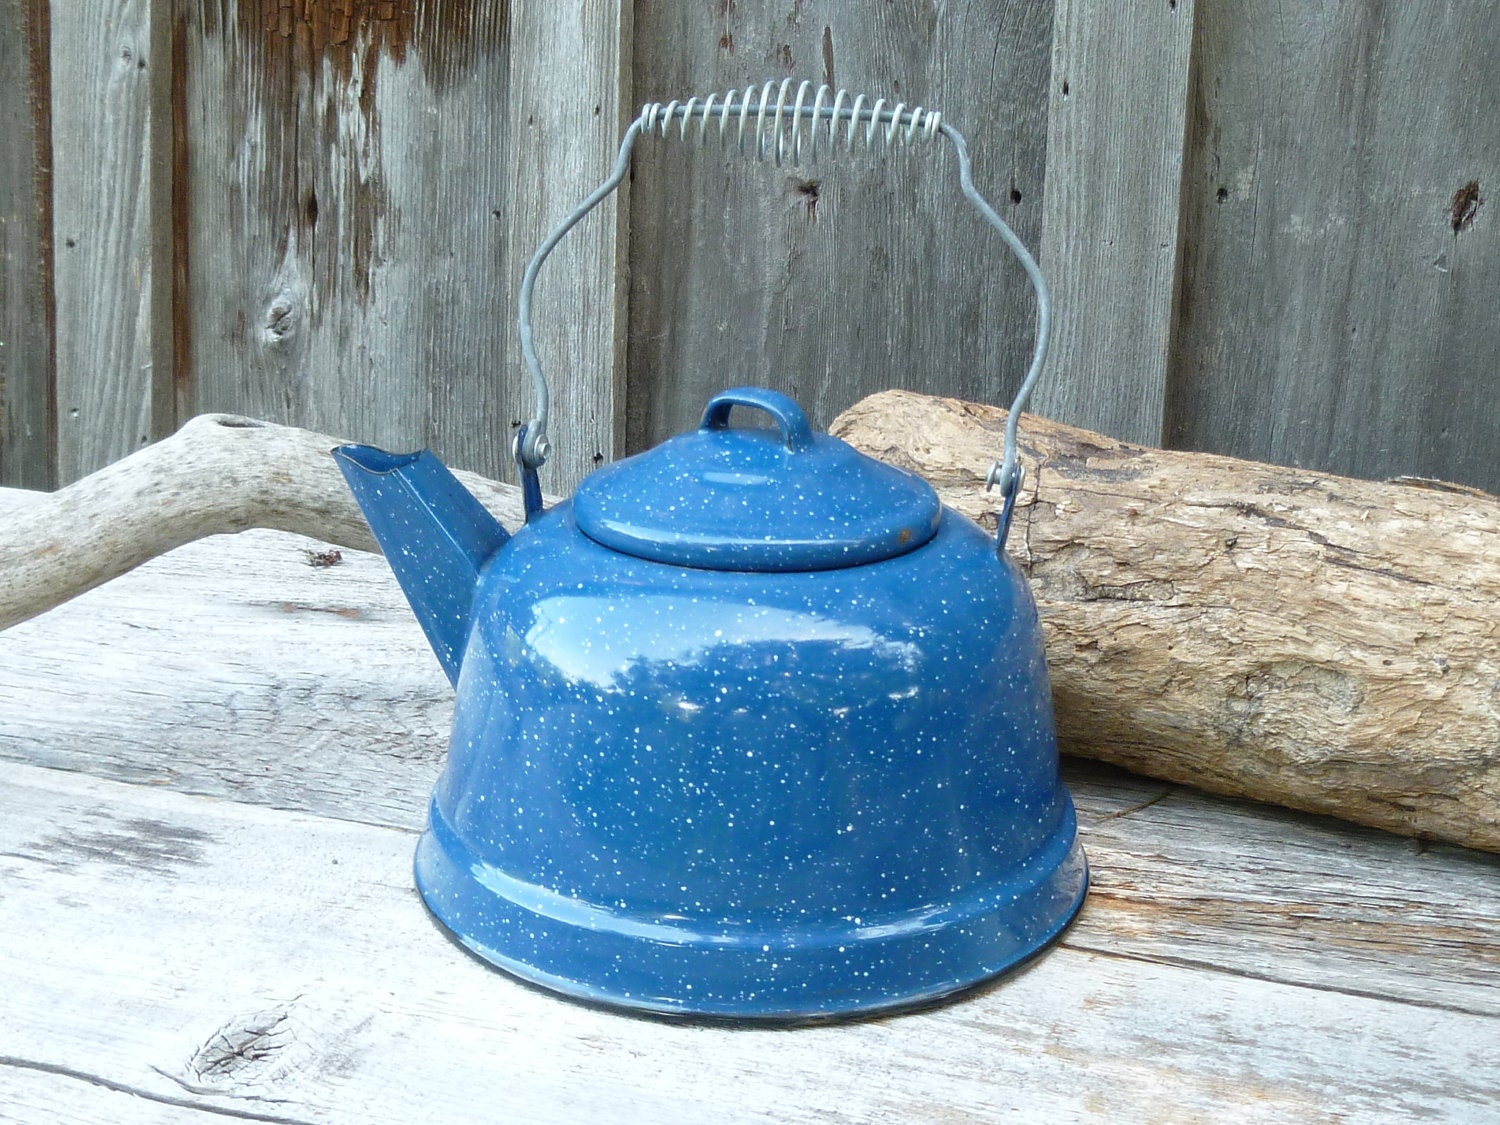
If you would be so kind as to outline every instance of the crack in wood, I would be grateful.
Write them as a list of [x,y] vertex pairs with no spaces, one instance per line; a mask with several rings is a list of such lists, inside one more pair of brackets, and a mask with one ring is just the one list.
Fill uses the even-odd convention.
[[[1328,564],[1378,575],[1412,585],[1431,587],[1435,583],[1390,568],[1366,565],[1358,560],[1371,557],[1372,553],[1332,541],[1326,536],[1291,519],[1268,511],[1260,506],[1241,501],[1224,504],[1207,503],[1200,501],[1183,501],[1187,505],[1203,510],[1231,510],[1260,522],[1268,527],[1299,533],[1309,541],[1329,552],[1325,559]],[[1337,498],[1329,495],[1330,501]]]
[[1105,600],[1109,601],[1163,603],[1170,602],[1177,598],[1178,592],[1174,583],[1164,579],[1143,579],[1121,584],[1096,584],[1083,580],[1079,600],[1084,602]]
[[157,1104],[192,1110],[234,1119],[268,1123],[272,1125],[315,1125],[311,1120],[212,1104],[199,1100],[168,1095],[75,1068],[11,1056],[0,1056],[0,1066],[57,1076],[87,1083],[110,1091],[135,1097]]
[[[281,612],[289,614],[301,612],[319,613],[332,615],[356,621],[364,616],[364,611],[357,607],[339,606],[320,606],[304,603],[285,601],[275,604]],[[332,565],[314,563],[311,565]]]
[[195,1053],[188,1066],[198,1078],[222,1079],[235,1076],[247,1069],[254,1070],[291,1043],[292,1035],[288,1022],[289,1014],[285,1009],[244,1020],[232,1021],[216,1032]]
[[1062,947],[1086,954],[1110,959],[1155,964],[1195,970],[1315,992],[1349,996],[1379,1002],[1477,1017],[1493,1021],[1500,1027],[1500,1018],[1492,1012],[1462,1005],[1394,996],[1389,994],[1328,984],[1317,984],[1195,959],[1119,950],[1090,944],[1074,938],[1075,928],[1058,943]]
[[1129,806],[1123,809],[1097,815],[1091,819],[1099,822],[1120,819],[1154,806],[1176,792],[1175,787],[1169,787],[1147,800]]

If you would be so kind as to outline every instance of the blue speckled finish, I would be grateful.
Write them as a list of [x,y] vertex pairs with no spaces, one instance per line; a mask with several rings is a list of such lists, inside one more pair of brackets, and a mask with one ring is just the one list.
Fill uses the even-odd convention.
[[368,445],[345,445],[332,452],[451,683],[457,683],[461,659],[469,633],[479,571],[509,539],[509,534],[429,451],[396,456]]
[[[799,404],[782,393],[759,388],[734,388],[711,399],[699,430],[672,438],[653,449],[602,468],[585,479],[573,501],[578,528],[600,544],[641,557],[679,565],[729,570],[811,570],[860,565],[918,548],[935,534],[942,506],[933,488],[919,476],[866,457],[841,440],[813,432]],[[727,428],[731,405],[764,409],[778,421],[778,430]]]
[[[789,1020],[864,1013],[919,1004],[974,985],[1029,958],[1059,934],[1082,904],[1088,878],[1071,802],[1061,783],[1039,621],[1023,576],[977,525],[946,509],[926,544],[866,565],[808,570],[737,570],[671,565],[608,548],[581,532],[573,503],[561,504],[522,529],[482,567],[461,665],[452,745],[415,861],[418,886],[432,912],[472,951],[517,975],[571,995],[656,1012]],[[672,505],[671,494],[644,495],[649,510]]]

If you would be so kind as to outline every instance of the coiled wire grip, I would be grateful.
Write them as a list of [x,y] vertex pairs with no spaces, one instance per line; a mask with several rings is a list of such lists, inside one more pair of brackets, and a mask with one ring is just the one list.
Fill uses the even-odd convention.
[[936,110],[894,103],[820,86],[808,97],[813,84],[803,80],[792,95],[792,78],[726,94],[646,105],[625,133],[612,174],[549,234],[528,263],[521,285],[518,322],[523,357],[532,378],[537,399],[537,415],[517,433],[513,451],[527,486],[527,520],[532,518],[530,498],[534,493],[541,508],[535,473],[550,453],[547,431],[551,398],[535,348],[531,319],[533,290],[542,264],[565,235],[620,184],[627,175],[635,142],[643,133],[668,137],[674,128],[680,140],[692,139],[704,146],[712,133],[724,149],[732,140],[741,153],[750,140],[756,160],[772,159],[777,166],[817,160],[820,146],[832,157],[838,149],[841,132],[846,152],[859,140],[866,149],[929,141],[940,134],[951,143],[957,157],[961,191],[1021,263],[1037,294],[1037,333],[1031,364],[1009,410],[1001,459],[992,464],[986,476],[986,490],[998,487],[1003,501],[996,546],[1002,551],[1025,470],[1017,460],[1018,421],[1045,363],[1051,332],[1052,310],[1050,292],[1038,264],[1016,234],[974,186],[967,142]]

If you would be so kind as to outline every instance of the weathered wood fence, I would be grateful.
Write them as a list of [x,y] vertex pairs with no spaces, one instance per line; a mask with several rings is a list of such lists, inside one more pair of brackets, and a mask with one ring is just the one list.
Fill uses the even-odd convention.
[[[46,488],[77,478],[207,410],[242,412],[399,447],[423,445],[490,476],[505,473],[511,427],[533,408],[514,338],[514,292],[539,237],[604,175],[623,127],[640,103],[793,75],[940,108],[971,137],[978,182],[1042,257],[1059,299],[1059,338],[1038,411],[1124,438],[1372,476],[1422,474],[1500,490],[1500,222],[1484,201],[1500,177],[1500,8],[1470,0],[1399,6],[1350,0],[1197,4],[1192,0],[841,3],[805,0],[0,0],[0,483]],[[629,189],[561,246],[539,285],[539,344],[559,385],[549,490],[564,491],[595,464],[691,425],[712,389],[755,381],[794,391],[822,423],[866,393],[893,386],[1005,402],[1026,366],[1033,312],[1025,281],[958,197],[950,154],[931,150],[778,169],[659,141],[641,148]]]

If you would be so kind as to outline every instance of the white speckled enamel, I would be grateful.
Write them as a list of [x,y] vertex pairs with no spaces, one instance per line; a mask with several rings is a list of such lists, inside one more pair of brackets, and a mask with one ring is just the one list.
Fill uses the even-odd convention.
[[[571,503],[559,505],[504,542],[457,498],[380,486],[385,535],[416,540],[386,548],[435,645],[462,643],[453,743],[417,856],[418,884],[430,908],[469,948],[513,973],[576,996],[653,1011],[747,1018],[816,1018],[916,1005],[981,982],[1036,954],[1080,908],[1088,879],[1070,800],[1061,783],[1039,621],[1022,575],[977,525],[942,508],[916,547],[887,519],[884,551],[865,550],[863,565],[827,565],[827,512],[859,510],[860,462],[825,496],[775,435],[706,428],[708,450],[651,450],[638,515],[629,516],[630,461],[618,466],[610,500],[661,551],[711,552],[712,563],[689,566],[609,548],[582,531]],[[757,544],[764,565],[747,570],[722,567],[713,530],[674,543],[680,516],[725,487],[736,466],[786,487],[748,488],[724,538]],[[869,460],[875,488],[907,488],[920,518],[921,491]],[[477,591],[469,611],[453,621],[454,586]],[[472,527],[422,528],[421,523],[474,519]],[[820,568],[789,566],[811,550]],[[873,528],[881,524],[879,504],[865,507]]]

